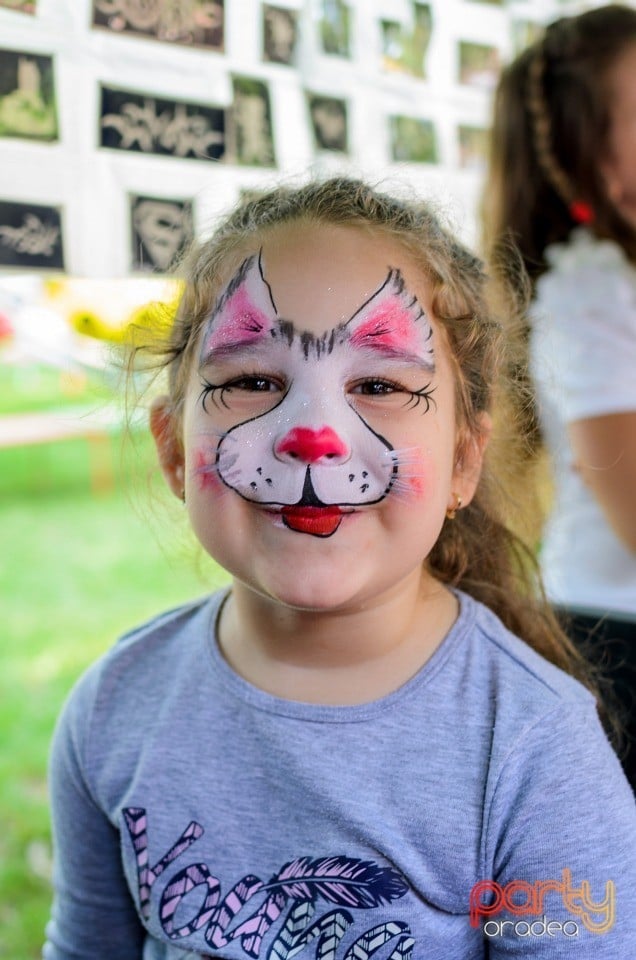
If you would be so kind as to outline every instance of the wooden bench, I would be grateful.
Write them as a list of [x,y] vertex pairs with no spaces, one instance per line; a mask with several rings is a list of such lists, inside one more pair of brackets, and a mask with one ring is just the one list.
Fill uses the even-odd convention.
[[87,412],[70,409],[53,412],[43,412],[5,415],[0,417],[0,449],[46,444],[77,438],[86,440],[88,444],[91,487],[94,493],[101,493],[114,489],[114,474],[112,458],[111,432],[117,425],[111,412]]

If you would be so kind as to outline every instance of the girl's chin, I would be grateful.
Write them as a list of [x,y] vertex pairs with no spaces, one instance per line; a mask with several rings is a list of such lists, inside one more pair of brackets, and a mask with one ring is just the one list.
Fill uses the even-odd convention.
[[260,596],[265,602],[269,601],[300,613],[336,613],[354,609],[364,604],[364,598],[360,594],[360,584],[328,570],[323,573],[315,570],[298,572],[287,577],[267,577],[258,582],[246,582],[241,579],[239,589],[245,589]]

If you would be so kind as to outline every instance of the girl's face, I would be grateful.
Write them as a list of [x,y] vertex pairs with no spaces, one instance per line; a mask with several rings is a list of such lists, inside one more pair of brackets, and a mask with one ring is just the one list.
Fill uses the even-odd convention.
[[602,169],[605,179],[609,199],[626,220],[636,229],[636,43],[632,43],[622,54],[611,68],[607,76],[607,87],[610,100],[610,129],[607,155],[602,162]]
[[339,611],[375,599],[417,575],[458,495],[466,505],[475,491],[484,444],[465,442],[458,462],[454,379],[443,330],[432,315],[428,282],[398,242],[354,228],[303,224],[274,229],[234,269],[201,332],[197,360],[189,378],[183,418],[183,459],[165,428],[165,410],[160,403],[153,412],[153,427],[165,473],[177,494],[185,485],[187,506],[195,532],[206,550],[245,587],[295,608]]

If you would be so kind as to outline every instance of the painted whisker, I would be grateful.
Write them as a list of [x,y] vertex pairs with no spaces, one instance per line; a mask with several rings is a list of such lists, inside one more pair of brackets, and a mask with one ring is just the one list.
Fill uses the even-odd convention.
[[239,453],[233,454],[224,453],[222,457],[218,459],[215,456],[215,461],[217,464],[219,470],[230,472],[235,472],[233,469],[239,458]]
[[425,483],[425,478],[414,476],[410,478],[397,479],[392,486],[390,494],[397,501],[406,503],[412,501],[414,497],[418,497],[422,494]]
[[395,449],[391,451],[393,461],[396,466],[396,472],[392,480],[390,495],[396,499],[405,503],[422,494],[427,475],[423,464],[421,448],[413,446],[400,449]]
[[420,447],[407,447],[400,449],[399,448],[391,450],[391,456],[392,460],[400,472],[406,467],[410,465],[422,466],[422,452]]

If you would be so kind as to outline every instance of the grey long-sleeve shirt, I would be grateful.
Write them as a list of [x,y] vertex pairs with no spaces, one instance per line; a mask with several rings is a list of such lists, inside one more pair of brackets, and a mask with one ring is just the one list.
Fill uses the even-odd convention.
[[220,594],[164,615],[128,635],[88,671],[73,691],[58,725],[50,763],[55,847],[55,901],[44,953],[46,960],[168,960],[182,956],[290,960],[294,955],[325,960],[466,960],[511,957],[623,960],[636,956],[636,809],[633,796],[599,724],[591,695],[508,633],[489,611],[460,593],[461,615],[443,643],[419,673],[394,693],[368,704],[338,708],[281,700],[245,683],[223,660],[214,637]]

